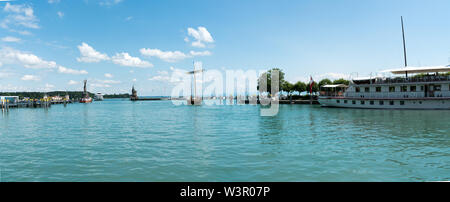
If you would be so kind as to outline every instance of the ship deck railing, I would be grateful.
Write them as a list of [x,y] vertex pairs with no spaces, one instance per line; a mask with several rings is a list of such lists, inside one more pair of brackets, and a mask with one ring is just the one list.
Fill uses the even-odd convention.
[[437,82],[443,82],[450,81],[450,76],[436,76],[432,75],[434,76],[422,76],[418,77],[400,78],[389,78],[379,79],[375,79],[375,82],[371,84],[387,84],[406,83],[418,83]]
[[435,91],[426,93],[422,91],[417,91],[419,92],[381,92],[369,93],[365,93],[347,92],[344,97],[353,98],[369,98],[367,99],[374,98],[380,99],[383,98],[434,98],[450,98],[450,91]]

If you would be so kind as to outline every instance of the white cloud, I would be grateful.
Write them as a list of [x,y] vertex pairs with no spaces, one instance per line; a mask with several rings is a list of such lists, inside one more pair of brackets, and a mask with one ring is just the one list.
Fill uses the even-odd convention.
[[168,76],[156,75],[158,76],[154,76],[148,79],[148,80],[155,81],[170,81],[170,77]]
[[21,40],[22,39],[10,36],[5,36],[7,37],[3,37],[1,40],[5,42],[20,42]]
[[88,84],[93,87],[107,88],[111,87],[111,85],[98,83],[90,83],[92,84]]
[[97,51],[86,43],[83,42],[82,44],[78,46],[79,52],[80,50],[81,57],[77,58],[77,61],[81,62],[92,63],[99,62],[103,60],[109,60],[109,57],[105,54],[101,53]]
[[108,84],[120,84],[121,82],[122,81],[112,80],[93,80],[93,83],[97,83]]
[[53,61],[47,61],[31,53],[28,53],[17,50],[10,48],[7,47],[0,49],[0,64],[17,64],[22,65],[26,68],[39,69],[56,69],[58,73],[79,75],[82,74],[88,74],[87,70],[78,70],[72,69],[58,65]]
[[47,61],[42,59],[34,54],[22,52],[11,48],[5,47],[0,50],[0,63],[9,64],[13,64],[15,63],[23,65],[26,68],[36,68],[34,69],[43,68],[56,68],[56,62],[52,61]]
[[149,49],[143,48],[139,50],[142,55],[153,57],[157,57],[167,62],[175,62],[179,60],[182,60],[191,56],[187,55],[186,54],[179,51],[162,51],[158,49]]
[[152,77],[147,80],[154,81],[170,81],[171,76],[170,78],[168,71],[157,71],[157,73],[158,75]]
[[77,70],[68,68],[61,66],[58,67],[58,71],[59,73],[68,74],[73,74],[75,75],[88,74],[88,72],[84,70]]
[[23,30],[25,31],[18,31],[16,32],[22,35],[31,35],[31,32],[27,31]]
[[205,48],[206,47],[205,44],[200,41],[194,41],[194,43],[193,41],[191,45],[194,47],[201,48]]
[[209,51],[190,51],[190,55],[195,56],[210,56],[212,53]]
[[181,78],[186,77],[185,71],[173,68],[174,67],[171,67],[172,73],[170,76],[168,71],[157,71],[157,75],[150,78],[147,80],[154,81],[158,81],[165,82],[176,83],[181,82]]
[[15,86],[11,84],[7,84],[5,85],[0,85],[0,91],[5,92],[19,92],[30,91],[30,88],[28,87],[19,86]]
[[134,82],[136,82],[138,80],[135,78],[131,80]]
[[133,16],[128,16],[130,17],[125,18],[125,21],[129,21],[133,19]]
[[79,82],[72,80],[71,79],[68,83],[68,85],[78,85],[79,83]]
[[104,76],[107,78],[113,78],[113,75],[109,73],[105,73]]
[[123,1],[124,0],[103,0],[98,3],[102,6],[112,6],[117,4]]
[[4,12],[10,13],[12,14],[7,15],[0,24],[0,27],[7,29],[13,30],[9,26],[23,27],[27,28],[38,29],[39,25],[37,24],[38,20],[34,15],[34,13],[33,8],[29,6],[24,4],[18,5],[12,5],[8,1],[3,9]]
[[48,0],[48,3],[52,4],[57,3],[61,2],[59,1],[61,0]]
[[163,75],[168,75],[169,74],[168,71],[157,71],[158,74]]
[[64,13],[60,11],[58,11],[57,14],[59,18],[63,18],[64,17]]
[[24,75],[21,79],[21,80],[28,81],[40,81],[40,78],[38,76],[32,75]]
[[147,61],[144,61],[137,57],[133,57],[128,54],[129,53],[121,52],[123,53],[118,53],[114,56],[111,58],[113,63],[124,66],[136,67],[145,68],[150,67],[154,67],[152,66],[154,65]]
[[[214,41],[213,37],[211,35],[208,30],[204,27],[199,26],[198,29],[193,28],[189,27],[188,30],[188,35],[193,37],[196,41],[194,41],[192,42],[192,46],[196,47],[203,48],[205,47],[205,43],[213,43]],[[187,42],[190,40],[186,40],[186,37],[185,40]]]
[[51,84],[46,83],[45,86],[44,90],[45,89],[47,91],[48,91],[54,88],[55,86]]
[[8,70],[3,69],[1,70],[0,71],[0,79],[5,78],[6,78],[10,77],[14,75],[14,73],[13,73]]

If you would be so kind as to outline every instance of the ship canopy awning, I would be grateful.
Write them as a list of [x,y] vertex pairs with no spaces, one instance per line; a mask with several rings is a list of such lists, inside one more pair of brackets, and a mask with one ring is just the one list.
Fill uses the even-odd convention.
[[382,71],[383,72],[390,72],[393,74],[400,74],[413,73],[411,74],[418,73],[426,73],[445,72],[450,72],[450,65],[446,65],[448,66],[441,66],[423,67],[407,67],[403,68],[393,69]]
[[324,85],[320,87],[325,88],[338,88],[338,87],[342,88],[346,88],[348,86],[344,84],[336,84],[334,85]]

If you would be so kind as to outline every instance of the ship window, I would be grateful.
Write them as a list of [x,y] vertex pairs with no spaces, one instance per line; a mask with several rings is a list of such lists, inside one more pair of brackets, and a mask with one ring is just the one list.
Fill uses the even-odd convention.
[[381,92],[381,87],[376,87],[376,92]]
[[420,91],[424,91],[424,86],[420,86]]
[[361,105],[364,105],[365,103],[365,101],[360,101]]
[[358,92],[360,92],[360,87],[355,87],[355,91]]
[[410,86],[410,90],[411,92],[415,92],[416,90],[416,86]]
[[344,100],[344,103],[347,104],[347,100]]
[[365,92],[370,92],[370,88],[369,87],[365,87]]
[[340,103],[340,100],[336,100],[337,103]]
[[389,88],[389,92],[395,92],[395,86],[390,86]]
[[352,104],[356,104],[356,101],[354,100],[353,99]]
[[401,86],[401,92],[407,92],[407,86]]
[[434,87],[434,91],[441,91],[441,85],[435,85]]
[[379,101],[379,105],[384,105],[384,101]]
[[390,105],[394,105],[394,101],[390,101],[389,103]]
[[370,101],[370,105],[374,105],[374,101]]
[[400,101],[400,105],[404,105],[405,103],[405,101]]

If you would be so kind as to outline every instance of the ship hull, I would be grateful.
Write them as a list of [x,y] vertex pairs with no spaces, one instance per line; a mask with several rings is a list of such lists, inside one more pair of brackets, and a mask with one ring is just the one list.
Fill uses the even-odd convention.
[[92,98],[83,98],[78,102],[83,103],[91,103],[93,101]]
[[432,98],[410,99],[371,99],[349,98],[319,98],[318,100],[321,106],[324,107],[350,108],[371,109],[431,109],[441,109],[450,110],[450,98]]

